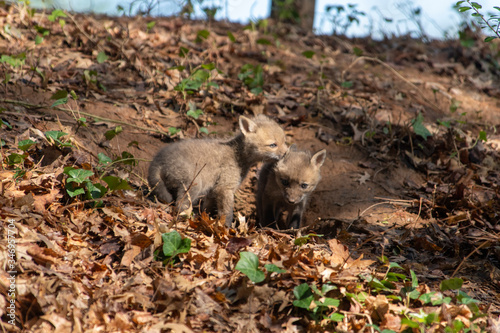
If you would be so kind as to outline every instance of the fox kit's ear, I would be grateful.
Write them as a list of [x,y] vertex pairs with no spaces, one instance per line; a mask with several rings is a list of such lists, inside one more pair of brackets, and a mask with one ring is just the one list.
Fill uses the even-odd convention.
[[287,150],[283,156],[283,158],[284,158],[290,154],[290,152],[296,152],[297,150],[297,146],[295,144],[291,144],[293,145],[289,146]]
[[257,129],[257,126],[255,122],[244,116],[240,116],[239,121],[239,125],[241,132],[245,135],[247,135],[249,133],[255,133]]
[[314,154],[311,159],[311,164],[317,168],[319,169],[323,164],[326,158],[326,150],[324,149]]

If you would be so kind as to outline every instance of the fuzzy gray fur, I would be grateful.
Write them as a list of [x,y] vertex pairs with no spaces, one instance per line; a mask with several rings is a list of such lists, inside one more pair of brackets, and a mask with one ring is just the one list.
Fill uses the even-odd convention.
[[149,167],[148,181],[158,199],[168,203],[175,201],[179,212],[190,209],[190,200],[193,205],[204,196],[202,208],[212,212],[216,210],[219,216],[225,216],[225,226],[230,226],[233,220],[234,194],[251,167],[255,166],[259,162],[268,162],[278,160],[287,151],[284,132],[278,124],[264,115],[260,115],[252,119],[242,116],[239,119],[240,134],[228,141],[212,139],[194,139],[180,141],[166,146],[157,153]]
[[262,226],[273,226],[279,228],[297,228],[302,226],[303,222],[303,214],[310,195],[315,189],[321,178],[320,169],[326,157],[326,150],[322,150],[311,156],[309,152],[297,151],[293,144],[281,160],[264,164],[261,169],[259,176],[257,193],[256,197],[258,222]]

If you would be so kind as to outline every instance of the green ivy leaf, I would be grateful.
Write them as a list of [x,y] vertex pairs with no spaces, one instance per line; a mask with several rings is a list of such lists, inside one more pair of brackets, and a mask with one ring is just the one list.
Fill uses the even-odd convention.
[[52,108],[59,105],[64,104],[66,104],[68,102],[68,98],[66,97],[64,98],[62,98],[55,101],[51,106],[51,108]]
[[202,116],[203,112],[201,109],[196,109],[198,110],[191,110],[187,111],[186,115],[189,117],[191,117],[195,119],[198,119],[201,114]]
[[15,68],[24,65],[26,57],[26,55],[24,52],[17,55],[7,56],[9,55],[1,55],[0,58],[0,62],[2,63],[6,63],[10,65]]
[[387,280],[390,281],[397,281],[401,280],[402,281],[406,280],[406,276],[403,274],[391,272],[390,272],[388,273],[387,274]]
[[68,171],[69,178],[65,181],[68,183],[73,182],[80,184],[85,182],[90,177],[94,175],[94,174],[95,173],[90,170],[80,169],[72,169]]
[[230,41],[234,43],[235,41],[236,43],[236,39],[233,34],[229,31],[227,33],[228,38],[229,36]]
[[272,45],[271,41],[268,41],[270,40],[263,38],[261,38],[256,41],[257,44],[268,45]]
[[310,305],[313,300],[314,296],[311,289],[307,283],[304,283],[294,288],[293,293],[296,299],[297,300],[293,301],[293,305],[300,308],[309,309]]
[[302,52],[302,56],[303,54],[306,58],[311,59],[315,54],[315,52],[311,50],[307,50],[307,51]]
[[71,143],[64,143],[60,141],[60,138],[69,134],[59,131],[46,131],[45,134],[46,138],[51,142],[60,144],[62,146],[71,146]]
[[156,21],[152,21],[148,23],[147,24],[147,29],[148,33],[156,24]]
[[[186,57],[188,55],[189,51],[190,50],[186,48],[181,46],[179,50],[179,56],[182,57]],[[177,67],[179,67],[178,65]],[[183,67],[182,65],[181,67]]]
[[10,165],[20,164],[24,162],[24,160],[26,157],[26,155],[22,155],[15,153],[11,154],[10,154],[7,159],[7,163]]
[[453,278],[442,281],[440,284],[440,289],[441,291],[452,290],[457,290],[461,288],[463,284],[463,280],[459,278]]
[[412,270],[410,270],[411,279],[412,281],[411,285],[413,288],[417,288],[418,286],[418,279],[414,271]]
[[126,180],[123,179],[115,176],[107,176],[102,178],[103,181],[106,182],[110,190],[114,191],[115,190],[132,190],[132,189]]
[[327,297],[326,296],[322,302],[318,301],[315,301],[316,305],[321,306],[331,306],[338,307],[340,304],[340,300],[332,298]]
[[414,321],[407,318],[402,318],[401,321],[402,326],[404,324],[410,327],[411,328],[419,328],[419,323]]
[[389,265],[389,267],[390,269],[395,268],[403,269],[403,267],[401,267],[398,263],[394,262],[390,262]]
[[97,199],[101,198],[106,194],[108,190],[102,185],[99,183],[95,183],[95,184],[89,181],[86,181],[85,184],[87,191],[88,195],[87,195],[89,199]]
[[118,126],[113,129],[105,132],[105,137],[108,141],[112,139],[117,135],[123,131],[123,128],[120,126]]
[[450,128],[451,126],[451,121],[443,121],[438,119],[437,122],[438,124],[447,128]]
[[328,292],[332,290],[334,290],[339,289],[334,285],[332,285],[328,283],[324,284],[323,283],[321,290],[322,294],[324,295]]
[[99,153],[98,156],[99,164],[106,165],[112,163],[112,159],[108,157],[108,156],[103,153]]
[[487,140],[487,135],[485,131],[481,130],[479,133],[479,140],[483,141],[484,142],[488,141]]
[[38,35],[36,35],[35,38],[35,45],[38,45],[42,43],[44,39],[42,36]]
[[265,274],[258,268],[259,262],[258,256],[253,253],[249,252],[240,252],[240,259],[234,268],[247,276],[252,282],[257,283],[262,282],[265,278]]
[[[41,36],[45,36],[44,37],[49,35],[50,34],[50,30],[41,26],[37,25],[36,24],[35,28],[37,32],[41,34]],[[43,41],[43,38],[42,39]]]
[[181,131],[181,129],[174,127],[169,127],[168,129],[169,133],[171,136],[175,135]]
[[215,69],[216,68],[214,63],[210,63],[208,64],[202,64],[201,67],[205,69],[210,71],[211,70]]
[[67,15],[60,9],[54,9],[51,14],[47,17],[49,21],[54,22],[55,22],[56,19],[60,17],[67,17]]
[[267,264],[263,267],[269,272],[280,273],[286,273],[286,270],[280,268],[274,264]]
[[412,120],[412,126],[415,133],[416,134],[420,136],[426,141],[429,136],[433,136],[432,135],[423,123],[424,118],[422,114],[423,113],[419,113],[416,118]]
[[333,313],[332,315],[327,318],[330,319],[330,320],[335,322],[339,322],[343,321],[343,320],[345,316],[343,314],[339,313]]
[[120,158],[117,158],[116,161],[119,161],[123,163],[123,164],[135,166],[137,164],[137,160],[135,160],[135,157],[130,153],[126,151],[123,151]]
[[81,195],[85,193],[85,191],[83,188],[79,187],[75,187],[74,183],[67,183],[66,186],[66,191],[70,197],[75,197],[79,195]]
[[351,88],[353,86],[353,82],[351,81],[345,81],[341,83],[341,87],[347,89]]
[[108,57],[104,51],[102,51],[98,53],[97,58],[97,62],[100,64],[108,60],[109,57]]
[[59,90],[54,93],[51,97],[52,100],[57,100],[65,98],[68,96],[68,91],[63,89],[64,90]]
[[353,49],[353,53],[357,56],[359,57],[363,55],[363,50],[357,47],[354,47]]
[[198,31],[197,36],[195,40],[196,43],[199,43],[203,40],[201,39],[205,39],[205,40],[209,37],[210,33],[209,31],[204,29],[205,30],[202,30]]
[[176,230],[171,232],[162,234],[163,246],[163,254],[168,257],[176,256],[181,253],[186,253],[190,251],[191,245],[191,239],[187,238],[182,239],[180,235]]
[[23,151],[25,152],[26,151],[32,146],[37,143],[29,139],[27,140],[23,140],[18,143],[18,148]]

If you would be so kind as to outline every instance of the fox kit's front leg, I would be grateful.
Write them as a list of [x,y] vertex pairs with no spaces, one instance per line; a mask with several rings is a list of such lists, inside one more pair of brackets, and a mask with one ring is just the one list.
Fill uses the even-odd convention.
[[215,198],[218,214],[220,216],[225,215],[225,226],[230,227],[233,221],[234,200],[234,196],[235,190],[228,188],[221,188],[215,190],[213,194]]
[[303,201],[298,204],[294,206],[293,205],[293,209],[290,209],[287,219],[287,221],[286,225],[291,229],[297,229],[301,227],[302,222],[302,218],[305,208],[306,203],[307,202]]

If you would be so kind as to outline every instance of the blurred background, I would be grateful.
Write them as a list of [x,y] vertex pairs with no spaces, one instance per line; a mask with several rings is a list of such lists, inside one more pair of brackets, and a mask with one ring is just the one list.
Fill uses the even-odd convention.
[[[420,0],[416,1],[400,0],[382,2],[376,2],[369,0],[354,0],[349,2],[326,0],[316,0],[314,8],[313,31],[318,34],[331,34],[344,35],[348,37],[363,37],[370,36],[375,39],[381,39],[409,35],[414,38],[435,39],[457,39],[459,30],[471,20],[470,12],[459,13],[455,1]],[[271,0],[31,0],[31,6],[37,8],[56,8],[78,12],[91,12],[112,15],[142,15],[161,16],[184,15],[194,19],[204,19],[208,17],[218,20],[226,20],[246,24],[251,22],[256,23],[270,16],[271,12]],[[500,13],[492,7],[500,4],[496,0],[484,0],[480,2],[482,14],[489,14]],[[285,7],[294,1],[288,0],[273,1]],[[315,1],[306,1],[311,4]]]

